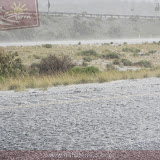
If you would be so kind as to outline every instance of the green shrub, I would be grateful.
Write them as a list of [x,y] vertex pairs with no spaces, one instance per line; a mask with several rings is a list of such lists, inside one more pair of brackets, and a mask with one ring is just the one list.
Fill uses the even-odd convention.
[[120,65],[120,61],[116,59],[116,60],[113,61],[113,64],[116,65]]
[[138,57],[139,56],[138,53],[133,53],[134,58],[135,57]]
[[124,48],[123,47],[122,52],[128,52],[137,53],[141,51],[138,49],[128,48]]
[[66,56],[59,57],[54,55],[51,55],[46,58],[43,58],[40,63],[41,64],[36,64],[32,66],[32,69],[37,69],[40,75],[50,75],[58,73],[63,73],[68,71],[75,66],[72,61],[70,57]]
[[112,64],[107,64],[106,67],[107,71],[111,71],[116,70],[118,69]]
[[122,52],[134,52],[134,49],[130,48],[124,48],[123,47]]
[[157,44],[157,42],[153,41],[153,44]]
[[149,54],[153,54],[157,52],[156,50],[151,50],[147,53]]
[[0,53],[0,76],[5,77],[15,77],[26,73],[26,68],[22,63],[21,59],[16,56],[18,56],[16,52],[16,54],[9,54],[2,51]]
[[44,47],[47,48],[52,48],[52,45],[50,44],[45,44]]
[[139,49],[136,49],[135,48],[134,53],[138,53],[142,50]]
[[152,66],[151,62],[150,62],[146,60],[141,60],[143,61],[140,61],[136,63],[135,64],[135,65],[147,68],[152,68]]
[[96,74],[100,72],[100,71],[97,67],[91,66],[89,67],[77,67],[73,68],[68,72],[71,74]]
[[100,57],[102,58],[109,59],[119,59],[119,55],[117,53],[111,52],[112,53],[104,54]]
[[41,56],[40,56],[36,54],[35,54],[32,56],[36,59],[41,59]]
[[103,51],[103,54],[106,54],[113,53],[111,50],[107,49]]
[[81,42],[79,42],[78,45],[81,45]]
[[0,83],[3,83],[5,81],[5,77],[1,76],[0,77]]
[[83,56],[98,56],[98,53],[94,50],[93,49],[91,50],[82,51],[80,54]]
[[108,43],[104,43],[101,45],[111,45]]
[[92,58],[90,57],[83,57],[83,60],[86,62],[91,62],[92,60]]
[[122,62],[124,66],[132,66],[133,64],[130,60],[126,59],[122,59],[121,62]]
[[84,62],[82,64],[83,68],[84,67],[88,66],[88,63]]

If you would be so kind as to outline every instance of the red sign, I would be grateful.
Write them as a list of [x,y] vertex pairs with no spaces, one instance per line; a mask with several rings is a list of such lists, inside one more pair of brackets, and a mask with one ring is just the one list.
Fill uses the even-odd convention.
[[4,30],[17,29],[27,28],[38,27],[39,25],[39,17],[38,8],[38,4],[37,0],[1,0],[0,5],[0,30]]

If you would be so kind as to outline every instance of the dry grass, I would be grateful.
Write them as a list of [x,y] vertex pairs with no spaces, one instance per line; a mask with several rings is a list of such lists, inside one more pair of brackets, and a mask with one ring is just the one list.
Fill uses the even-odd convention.
[[15,78],[10,78],[5,81],[2,83],[0,83],[0,89],[3,90],[8,90],[23,91],[29,88],[33,88],[46,89],[49,87],[57,86],[62,85],[66,86],[67,85],[77,84],[90,83],[97,83],[95,82],[101,83],[119,80],[132,79],[138,79],[152,77],[160,77],[160,69],[155,69],[149,70],[145,69],[147,70],[131,71],[122,72],[116,71],[112,71],[102,72],[96,75],[89,75],[85,74],[75,75],[74,76],[67,73],[65,74],[58,75],[52,76],[30,77],[14,79]]
[[[56,55],[67,55],[71,56],[74,60],[82,60],[83,58],[83,56],[76,53],[87,50],[95,50],[99,55],[103,54],[106,50],[110,50],[110,51],[118,53],[122,58],[126,58],[133,62],[134,63],[143,60],[147,60],[151,62],[154,66],[160,66],[160,54],[153,54],[147,55],[148,52],[154,50],[158,52],[156,53],[160,53],[160,46],[157,44],[151,44],[147,43],[145,44],[133,44],[113,45],[67,45],[53,45],[52,48],[47,48],[43,46],[29,46],[21,47],[7,47],[4,49],[8,52],[16,52],[19,54],[23,61],[25,65],[31,65],[32,63],[36,63],[40,61],[40,58],[46,57],[51,54]],[[128,48],[137,49],[141,50],[141,53],[146,53],[146,55],[142,56],[135,56],[133,53],[129,52],[122,52],[123,48]],[[97,58],[95,57],[94,57],[95,59]]]
[[[47,48],[43,46],[17,47],[7,47],[2,49],[9,53],[13,53],[17,52],[25,65],[30,65],[33,63],[39,63],[42,58],[51,55],[49,54],[56,55],[68,55],[72,57],[73,61],[82,61],[85,57],[78,53],[82,51],[89,50],[95,50],[98,55],[103,55],[106,50],[110,50],[112,52],[118,53],[121,59],[128,59],[133,63],[138,62],[144,60],[150,61],[154,67],[160,67],[160,46],[157,44],[151,44],[145,43],[147,44],[134,44],[112,45],[71,45],[65,46],[67,45],[53,45],[52,48]],[[138,71],[127,71],[123,72],[117,71],[106,71],[106,66],[101,64],[104,62],[111,63],[115,60],[109,60],[101,59],[99,62],[99,56],[95,57],[91,57],[91,61],[87,61],[87,65],[98,66],[102,72],[96,75],[90,75],[82,74],[74,76],[69,74],[64,74],[52,76],[42,76],[36,77],[36,76],[21,78],[13,79],[15,78],[10,78],[0,83],[0,90],[14,90],[19,91],[25,90],[29,88],[41,88],[45,89],[49,87],[57,86],[62,85],[68,85],[86,83],[93,83],[98,82],[100,83],[112,81],[126,79],[136,79],[152,77],[160,77],[160,68],[154,69],[142,69]],[[123,48],[139,49],[142,53],[146,53],[142,56],[140,55],[136,55],[131,52],[123,52]],[[146,54],[153,49],[157,53],[150,54]],[[98,63],[93,63],[96,62]]]

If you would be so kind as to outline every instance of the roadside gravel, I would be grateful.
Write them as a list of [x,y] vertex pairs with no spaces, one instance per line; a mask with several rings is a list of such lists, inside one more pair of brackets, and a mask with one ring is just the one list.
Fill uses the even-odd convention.
[[150,78],[148,79],[119,81],[101,84],[92,84],[76,85],[64,87],[49,88],[47,91],[33,90],[26,92],[2,91],[0,93],[0,150],[83,150],[99,150],[122,149],[133,149],[156,150],[160,149],[160,79],[156,78]]

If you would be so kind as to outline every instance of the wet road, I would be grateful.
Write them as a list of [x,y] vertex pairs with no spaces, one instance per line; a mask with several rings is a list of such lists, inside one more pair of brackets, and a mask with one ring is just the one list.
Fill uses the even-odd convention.
[[0,91],[0,150],[32,150],[36,149],[41,150],[99,150],[122,149],[142,149],[149,150],[160,149],[160,79],[156,78],[148,78],[150,79],[120,81],[101,84],[95,84],[77,85],[62,87],[51,88],[46,91],[30,90],[27,92],[15,92],[11,91],[5,92]]

